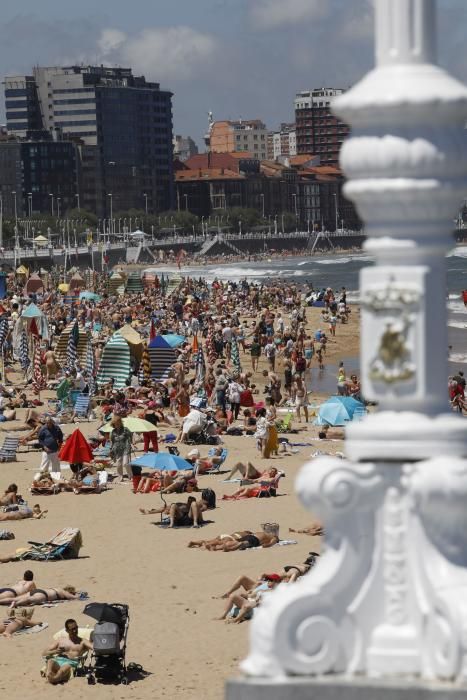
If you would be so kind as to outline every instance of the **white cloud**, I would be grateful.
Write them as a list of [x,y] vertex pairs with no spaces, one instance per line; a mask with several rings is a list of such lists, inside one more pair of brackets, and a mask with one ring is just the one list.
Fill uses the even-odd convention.
[[176,27],[143,29],[139,34],[129,36],[118,30],[110,28],[103,30],[98,41],[98,45],[103,57],[107,60],[131,66],[135,72],[142,72],[148,77],[154,76],[157,80],[169,80],[186,79],[204,65],[213,59],[217,48],[217,40],[209,34],[200,32],[187,26]]
[[114,51],[120,48],[127,38],[125,33],[117,29],[108,28],[103,30],[98,40],[98,47],[102,54],[105,56]]
[[250,0],[251,4],[250,13],[251,18],[255,26],[261,29],[272,29],[289,24],[295,24],[305,21],[324,18],[329,12],[329,3],[325,0]]

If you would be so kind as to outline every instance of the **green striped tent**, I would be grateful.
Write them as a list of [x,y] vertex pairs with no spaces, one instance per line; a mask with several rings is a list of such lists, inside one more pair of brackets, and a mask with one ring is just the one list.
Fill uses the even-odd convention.
[[108,341],[103,350],[98,371],[96,380],[98,385],[102,385],[108,382],[112,377],[114,380],[114,387],[118,389],[124,387],[130,375],[131,360],[130,359],[130,349],[128,343],[117,331]]

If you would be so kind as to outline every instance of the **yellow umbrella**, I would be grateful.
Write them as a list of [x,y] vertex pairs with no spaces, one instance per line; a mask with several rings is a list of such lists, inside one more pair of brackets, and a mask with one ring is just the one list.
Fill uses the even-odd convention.
[[62,283],[58,285],[58,290],[62,292],[67,292],[69,289],[69,284],[65,283]]
[[[123,425],[128,428],[131,432],[138,433],[151,432],[157,429],[155,427],[152,423],[143,419],[138,418],[130,416],[122,419]],[[102,428],[100,428],[100,432],[107,433],[112,432],[113,427],[110,423]]]

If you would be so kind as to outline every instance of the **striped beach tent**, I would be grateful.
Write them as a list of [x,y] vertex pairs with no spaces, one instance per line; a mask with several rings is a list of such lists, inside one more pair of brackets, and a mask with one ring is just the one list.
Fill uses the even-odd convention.
[[109,293],[113,295],[123,295],[125,291],[125,280],[122,274],[116,271],[111,276],[109,279]]
[[177,354],[173,348],[160,336],[156,336],[149,344],[148,349],[151,366],[151,378],[159,380],[167,378],[171,367],[177,359]]
[[[67,366],[69,336],[77,320],[72,320],[66,327],[61,334],[58,340],[55,352],[56,358],[59,364],[63,367]],[[86,367],[87,346],[90,341],[90,338],[87,330],[80,325],[78,325],[79,338],[77,345],[77,359],[80,366]]]
[[101,358],[96,379],[98,385],[102,385],[108,382],[112,377],[114,380],[114,387],[118,389],[124,387],[130,375],[131,361],[130,349],[128,343],[117,331],[112,336],[104,347]]

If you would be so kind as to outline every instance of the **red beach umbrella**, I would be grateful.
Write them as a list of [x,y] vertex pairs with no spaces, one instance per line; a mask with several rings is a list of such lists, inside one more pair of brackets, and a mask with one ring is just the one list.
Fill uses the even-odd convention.
[[67,439],[60,450],[59,454],[59,458],[63,461],[71,463],[75,463],[92,462],[93,458],[91,447],[79,429],[76,429]]

